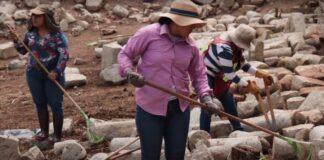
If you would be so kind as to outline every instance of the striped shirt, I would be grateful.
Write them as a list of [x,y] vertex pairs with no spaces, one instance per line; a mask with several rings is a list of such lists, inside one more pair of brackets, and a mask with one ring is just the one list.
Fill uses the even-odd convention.
[[219,43],[215,44],[211,44],[205,56],[204,61],[205,64],[207,68],[207,74],[213,77],[215,77],[215,73],[219,72],[223,72],[224,74],[224,79],[225,81],[229,80],[233,82],[238,84],[240,86],[247,86],[248,83],[244,80],[239,77],[235,72],[239,69],[240,69],[253,75],[255,75],[256,69],[256,68],[252,66],[243,58],[243,62],[241,58],[241,68],[237,68],[237,64],[233,64],[233,52],[230,45],[228,44],[222,43]]

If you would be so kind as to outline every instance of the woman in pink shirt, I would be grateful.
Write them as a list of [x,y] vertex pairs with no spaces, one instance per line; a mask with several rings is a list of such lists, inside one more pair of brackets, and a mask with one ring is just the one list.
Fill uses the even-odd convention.
[[[210,88],[209,88],[203,59],[193,41],[189,36],[193,29],[204,26],[205,22],[199,19],[197,6],[189,1],[174,1],[169,12],[161,15],[158,23],[149,25],[138,30],[135,34],[122,49],[118,57],[120,75],[128,78],[129,82],[136,87],[136,101],[137,105],[136,112],[136,123],[141,143],[142,156],[142,160],[156,160],[160,159],[162,139],[164,139],[165,145],[165,155],[167,160],[180,160],[184,159],[185,149],[189,125],[190,114],[189,103],[183,100],[160,91],[145,85],[145,80],[159,84],[164,87],[171,89],[178,93],[189,96],[189,91],[188,87],[190,79],[202,102],[208,105],[207,109],[210,113],[219,111],[220,107],[214,104],[209,94]],[[140,59],[137,67],[134,67],[132,61],[139,55]]]

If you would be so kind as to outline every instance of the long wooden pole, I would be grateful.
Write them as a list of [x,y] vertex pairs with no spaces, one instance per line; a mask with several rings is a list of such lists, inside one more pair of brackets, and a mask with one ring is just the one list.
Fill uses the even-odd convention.
[[[206,104],[201,103],[188,97],[181,94],[179,94],[171,90],[158,85],[148,81],[146,81],[146,84],[149,85],[149,86],[167,93],[171,95],[176,96],[191,103],[199,106],[202,108],[208,107],[206,105]],[[267,133],[276,137],[277,137],[281,138],[282,136],[280,134],[267,129],[254,124],[237,117],[229,114],[223,111],[219,111],[219,114],[223,115],[233,120],[235,120],[252,127],[256,129]]]
[[118,158],[122,157],[129,154],[138,150],[140,150],[140,147],[130,150],[127,151],[120,154],[118,154],[110,158],[109,160],[114,160]]
[[112,153],[106,158],[107,160],[111,158],[117,154],[122,150],[134,143],[138,140],[139,140],[139,137],[137,137],[137,138],[130,142],[121,147]]
[[267,99],[268,103],[270,112],[271,113],[272,125],[274,130],[278,129],[277,128],[275,116],[274,112],[273,107],[270,96],[270,90],[268,85],[264,79],[264,83]]

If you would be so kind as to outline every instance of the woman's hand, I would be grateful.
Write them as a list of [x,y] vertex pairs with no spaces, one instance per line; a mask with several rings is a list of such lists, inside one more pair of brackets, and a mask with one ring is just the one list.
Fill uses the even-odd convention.
[[10,39],[12,39],[14,41],[18,41],[18,34],[15,28],[10,27],[9,29],[9,33]]
[[48,74],[48,78],[53,81],[55,81],[56,80],[58,76],[56,72],[52,71]]

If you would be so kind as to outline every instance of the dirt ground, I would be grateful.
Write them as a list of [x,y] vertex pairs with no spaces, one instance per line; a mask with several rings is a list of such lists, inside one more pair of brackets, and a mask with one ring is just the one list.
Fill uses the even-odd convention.
[[[87,112],[89,116],[99,119],[108,120],[115,118],[133,118],[135,114],[134,87],[128,84],[120,86],[107,86],[100,80],[99,75],[101,69],[100,66],[101,60],[95,57],[94,49],[86,46],[87,43],[95,41],[101,34],[90,29],[84,32],[79,37],[74,37],[69,33],[67,33],[69,40],[69,50],[71,58],[67,65],[70,67],[78,67],[82,73],[87,77],[88,82],[85,86],[74,88],[70,88],[67,90],[69,93],[82,108]],[[9,129],[25,129],[23,128],[32,129],[38,128],[38,122],[36,114],[36,110],[31,97],[25,78],[25,68],[23,68],[12,70],[1,69],[8,64],[10,60],[0,60],[0,126],[0,130]],[[67,135],[63,138],[65,139],[73,138],[81,140],[85,125],[78,110],[74,107],[72,102],[65,96],[64,103],[64,117],[71,117],[75,122],[76,129],[72,135]],[[135,21],[126,23],[128,24],[119,24],[118,21],[113,21],[113,25],[117,25],[117,34],[113,35],[114,36],[118,34],[122,35],[134,33],[138,28],[146,24],[139,24]],[[112,6],[117,3],[122,4],[126,4],[139,8],[143,8],[139,0],[130,1],[126,0],[113,0],[108,2],[110,2]],[[75,66],[73,63],[73,59],[77,57],[87,61],[87,64]],[[91,150],[91,152],[95,152],[104,151],[105,143]],[[279,3],[274,4],[262,8],[262,11],[270,10],[279,5]],[[62,6],[69,7],[74,6],[72,1],[64,1]],[[291,1],[286,1],[282,4],[292,7]],[[24,28],[19,28],[20,33],[24,33]],[[294,5],[299,3],[302,1],[295,1]],[[0,42],[8,41],[1,38]],[[162,4],[167,2],[160,1]]]

